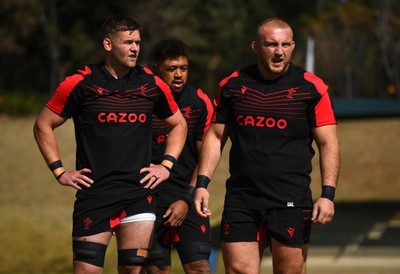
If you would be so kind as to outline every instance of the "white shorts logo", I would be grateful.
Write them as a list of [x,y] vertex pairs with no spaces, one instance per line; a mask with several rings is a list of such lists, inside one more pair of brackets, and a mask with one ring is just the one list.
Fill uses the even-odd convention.
[[294,207],[294,202],[287,202],[287,207]]

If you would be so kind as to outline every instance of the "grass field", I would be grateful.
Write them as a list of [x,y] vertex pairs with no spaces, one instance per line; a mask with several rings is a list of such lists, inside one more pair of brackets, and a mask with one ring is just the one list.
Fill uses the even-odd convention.
[[[45,164],[38,150],[32,134],[33,117],[19,118],[11,118],[2,116],[0,120],[0,204],[0,246],[0,273],[71,273],[71,216],[75,190],[62,187],[55,181]],[[339,121],[339,133],[342,155],[342,164],[336,202],[346,201],[400,200],[400,141],[400,118],[392,119],[349,120]],[[210,186],[212,217],[212,224],[218,225],[222,206],[224,191],[224,180],[228,176],[227,157],[228,145]],[[56,130],[63,162],[67,169],[74,168],[74,154],[75,150],[72,121],[68,121],[66,125]],[[108,251],[106,260],[105,273],[115,273],[116,257],[114,241]],[[320,195],[319,172],[316,154],[314,167],[312,188],[316,197]],[[173,273],[182,273],[179,262],[175,260]]]

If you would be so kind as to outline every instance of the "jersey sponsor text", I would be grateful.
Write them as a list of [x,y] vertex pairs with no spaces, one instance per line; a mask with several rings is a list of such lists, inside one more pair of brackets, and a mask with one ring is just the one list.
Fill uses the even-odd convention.
[[112,112],[108,113],[103,112],[98,114],[98,121],[104,123],[134,123],[138,122],[141,123],[145,123],[147,119],[147,117],[145,113],[138,113],[140,114],[134,113],[128,113],[122,112],[116,113]]
[[262,116],[258,116],[246,115],[247,116],[242,115],[238,115],[236,120],[239,125],[244,126],[266,127],[271,128],[275,127],[275,126],[280,129],[285,129],[287,126],[287,121],[284,119],[280,119],[276,120],[275,118]]

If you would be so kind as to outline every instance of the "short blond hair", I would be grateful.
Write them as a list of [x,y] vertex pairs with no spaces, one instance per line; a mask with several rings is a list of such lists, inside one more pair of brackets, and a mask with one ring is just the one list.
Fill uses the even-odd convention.
[[256,35],[256,41],[259,37],[259,34],[261,29],[265,27],[269,27],[273,28],[280,29],[288,28],[292,30],[291,26],[287,22],[282,19],[278,17],[272,17],[264,20],[258,24]]

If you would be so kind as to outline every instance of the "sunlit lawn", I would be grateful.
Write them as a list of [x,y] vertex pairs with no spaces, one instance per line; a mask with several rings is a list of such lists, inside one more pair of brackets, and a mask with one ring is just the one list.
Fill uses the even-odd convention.
[[[33,117],[21,118],[0,117],[0,217],[0,273],[18,274],[37,273],[71,273],[71,219],[75,190],[62,187],[53,179],[38,150],[32,134]],[[339,121],[339,134],[342,151],[342,166],[336,201],[398,200],[400,189],[399,159],[400,145],[398,139],[400,135],[400,118],[394,119],[359,120]],[[219,223],[224,193],[224,180],[228,176],[227,157],[228,144],[209,188],[211,197],[210,207],[213,212],[211,221],[214,228]],[[74,165],[75,149],[72,124],[70,120],[65,126],[56,130],[63,162],[66,169],[72,169]],[[116,250],[114,241],[109,248],[106,260],[105,273],[116,273]],[[314,163],[313,182],[312,187],[316,196],[320,194],[318,165]],[[173,273],[184,273],[175,252],[173,252]],[[224,273],[220,254],[218,254],[218,273]]]

